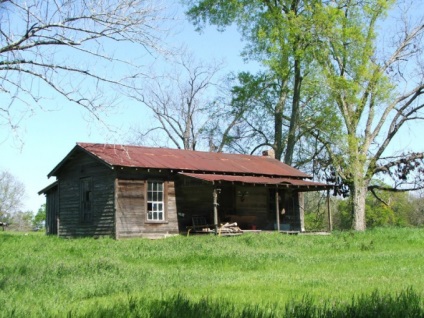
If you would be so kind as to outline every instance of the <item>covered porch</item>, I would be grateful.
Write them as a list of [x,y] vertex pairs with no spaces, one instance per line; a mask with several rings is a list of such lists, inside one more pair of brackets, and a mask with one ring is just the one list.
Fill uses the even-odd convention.
[[[189,183],[196,184],[196,192],[203,192],[203,202],[198,206],[203,206],[203,209],[198,209],[196,204],[186,208],[189,215],[185,215],[186,223],[185,227],[192,232],[208,232],[219,233],[223,225],[237,223],[237,227],[244,231],[279,231],[299,233],[305,231],[304,224],[303,193],[309,191],[320,191],[327,190],[327,196],[332,186],[325,184],[301,179],[279,178],[267,176],[247,176],[216,174],[180,173],[181,177]],[[205,225],[199,224],[203,217]],[[210,231],[205,231],[206,226]]]

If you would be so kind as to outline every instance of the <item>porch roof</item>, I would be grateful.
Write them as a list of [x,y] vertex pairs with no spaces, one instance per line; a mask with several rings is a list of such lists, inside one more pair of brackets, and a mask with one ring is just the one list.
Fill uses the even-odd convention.
[[297,189],[303,192],[310,191],[315,191],[331,189],[332,185],[306,180],[299,179],[283,178],[276,178],[265,176],[247,176],[233,175],[211,174],[206,174],[188,173],[180,172],[180,174],[186,176],[194,178],[213,183],[213,184],[226,182],[230,183],[251,184],[269,185],[273,185],[279,188],[286,188]]

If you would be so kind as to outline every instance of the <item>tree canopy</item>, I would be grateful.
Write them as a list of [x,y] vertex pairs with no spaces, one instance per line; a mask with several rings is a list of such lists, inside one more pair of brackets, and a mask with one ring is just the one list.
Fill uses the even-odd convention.
[[0,174],[0,220],[9,219],[11,215],[17,212],[21,209],[25,192],[25,188],[22,182],[20,181],[9,172],[7,171],[1,171]]
[[[423,154],[420,150],[408,151],[394,145],[396,138],[408,125],[422,120],[424,77],[422,58],[424,23],[422,16],[413,13],[419,11],[419,1],[372,0],[366,1],[334,0],[233,1],[189,0],[187,14],[199,29],[207,22],[222,30],[235,23],[247,44],[243,53],[246,58],[260,60],[281,86],[279,102],[284,106],[282,112],[276,113],[274,124],[286,122],[283,133],[267,136],[275,145],[284,145],[284,161],[290,164],[297,162],[309,164],[314,172],[320,170],[321,176],[331,172],[331,179],[337,180],[337,186],[347,187],[351,195],[353,227],[358,230],[366,229],[365,212],[366,191],[378,189],[403,191],[423,188],[422,172]],[[388,187],[371,181],[384,173],[394,182]],[[254,107],[264,109],[263,104],[259,103]],[[261,93],[268,94],[262,85]],[[395,12],[397,16],[387,15]]]

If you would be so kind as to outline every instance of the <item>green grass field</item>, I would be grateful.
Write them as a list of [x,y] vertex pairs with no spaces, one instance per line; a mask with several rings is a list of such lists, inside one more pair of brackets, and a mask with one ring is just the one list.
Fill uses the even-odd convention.
[[[136,239],[117,241],[110,239],[77,239],[67,240],[35,233],[24,234],[0,231],[0,317],[200,317],[347,317],[376,317],[368,312],[388,310],[394,318],[400,309],[403,317],[424,317],[424,306],[421,298],[424,293],[424,229],[371,229],[365,233],[336,232],[329,236],[286,235],[273,233],[250,234],[234,237],[192,236],[188,237],[180,236],[159,240]],[[355,313],[365,309],[366,314]]]

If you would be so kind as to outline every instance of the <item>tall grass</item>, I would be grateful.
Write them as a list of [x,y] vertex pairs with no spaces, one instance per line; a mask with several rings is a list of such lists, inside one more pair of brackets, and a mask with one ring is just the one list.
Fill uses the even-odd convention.
[[316,318],[343,318],[347,317],[356,318],[374,317],[395,318],[400,317],[404,318],[423,317],[424,313],[421,298],[411,288],[393,296],[389,294],[383,295],[376,291],[369,295],[361,295],[352,299],[350,303],[331,303],[327,301],[316,304],[311,297],[306,296],[299,300],[292,300],[284,305],[276,304],[269,304],[261,306],[254,304],[247,305],[243,308],[239,308],[227,300],[220,301],[204,298],[194,302],[187,297],[179,294],[167,299],[156,300],[138,299],[130,298],[106,307],[93,306],[86,312],[71,311],[68,316],[76,315],[82,317],[126,317],[191,318],[207,317],[214,318],[275,318],[280,317],[303,318],[309,317]]
[[238,237],[182,236],[159,240],[136,239],[117,241],[110,239],[81,239],[67,240],[36,234],[25,235],[0,231],[0,317],[59,317],[63,316],[90,317],[281,317],[342,317],[347,311],[355,317],[369,317],[359,310],[364,307],[366,312],[388,310],[396,314],[395,307],[411,314],[401,317],[423,317],[423,305],[420,299],[424,291],[424,231],[417,229],[377,229],[365,233],[339,232],[329,236],[290,236],[278,234],[243,235]]

